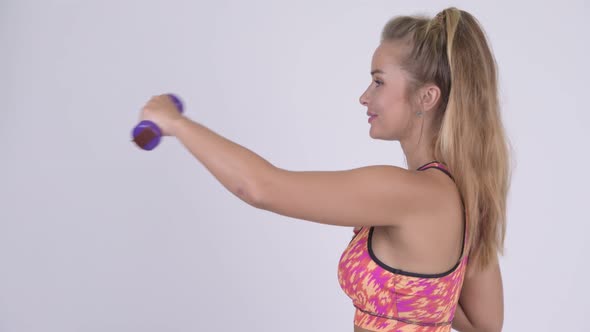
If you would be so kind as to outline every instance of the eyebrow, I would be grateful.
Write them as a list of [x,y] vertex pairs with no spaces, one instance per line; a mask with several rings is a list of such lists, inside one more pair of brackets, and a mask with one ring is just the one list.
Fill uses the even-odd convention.
[[371,71],[370,74],[371,76],[375,74],[376,73],[384,74],[384,72],[382,70],[378,69]]

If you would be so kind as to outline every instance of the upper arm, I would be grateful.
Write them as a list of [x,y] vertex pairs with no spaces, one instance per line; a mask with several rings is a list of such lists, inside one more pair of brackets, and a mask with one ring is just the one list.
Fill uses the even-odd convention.
[[436,185],[416,173],[395,166],[377,165],[341,171],[289,171],[274,167],[268,174],[256,184],[252,194],[255,199],[254,206],[286,216],[326,224],[346,226],[365,226],[396,225],[430,208],[439,193]]
[[465,314],[473,326],[485,331],[500,331],[503,324],[504,309],[503,298],[503,288],[500,267],[497,259],[482,271],[476,271],[471,274],[466,274],[459,300]]

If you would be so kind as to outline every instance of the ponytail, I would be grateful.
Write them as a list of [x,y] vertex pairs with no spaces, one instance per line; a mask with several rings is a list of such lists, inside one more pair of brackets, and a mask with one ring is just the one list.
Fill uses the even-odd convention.
[[477,20],[468,12],[451,7],[440,12],[432,19],[421,16],[400,16],[392,19],[384,26],[381,41],[406,41],[410,49],[401,65],[409,74],[409,93],[413,93],[426,83],[434,83],[441,89],[441,101],[437,110],[434,123],[436,130],[433,141],[434,157],[448,166],[453,174],[463,200],[468,231],[465,254],[470,255],[470,261],[480,269],[495,261],[498,253],[503,254],[506,229],[506,202],[510,182],[509,145],[501,119],[498,96],[496,63],[483,30]]

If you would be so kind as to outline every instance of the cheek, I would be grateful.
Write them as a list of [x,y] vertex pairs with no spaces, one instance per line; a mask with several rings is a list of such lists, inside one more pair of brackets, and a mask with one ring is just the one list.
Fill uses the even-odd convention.
[[379,103],[380,113],[385,114],[390,118],[397,118],[404,117],[408,110],[408,106],[404,100],[403,97],[398,94],[394,93],[388,93],[390,94],[385,94]]
[[[384,99],[382,104],[380,105],[382,108],[379,114],[383,114],[380,120],[381,125],[387,128],[388,131],[396,135],[404,133],[407,129],[410,119],[410,113],[409,106],[404,99],[396,96],[396,98],[392,98]],[[399,138],[398,135],[392,138]]]

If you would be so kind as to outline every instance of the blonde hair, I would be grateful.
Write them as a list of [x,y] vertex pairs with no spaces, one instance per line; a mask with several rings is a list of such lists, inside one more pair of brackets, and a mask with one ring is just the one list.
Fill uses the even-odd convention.
[[412,96],[424,84],[435,83],[441,91],[441,99],[435,112],[434,127],[437,131],[431,143],[434,148],[434,158],[447,165],[453,174],[463,200],[468,227],[468,237],[465,252],[478,269],[482,269],[497,259],[497,252],[503,255],[506,229],[506,204],[511,175],[509,153],[509,143],[502,124],[498,98],[496,61],[489,47],[485,34],[478,21],[468,12],[451,7],[440,12],[432,19],[422,16],[398,16],[389,20],[382,31],[381,42],[400,41],[407,45],[407,52],[400,61],[403,69],[408,73],[408,96]]

